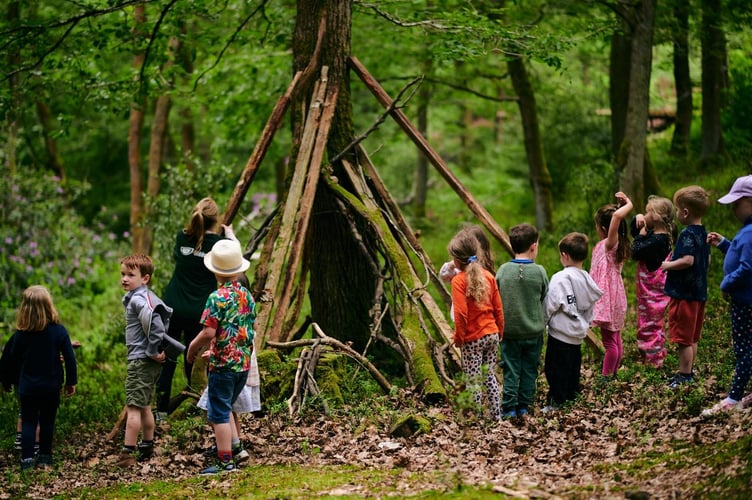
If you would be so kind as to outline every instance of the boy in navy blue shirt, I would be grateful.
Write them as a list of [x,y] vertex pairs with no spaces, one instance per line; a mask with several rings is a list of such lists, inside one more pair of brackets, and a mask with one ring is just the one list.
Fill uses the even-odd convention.
[[685,226],[678,238],[670,261],[664,261],[660,268],[667,272],[664,292],[670,299],[668,308],[669,340],[678,345],[679,371],[669,380],[669,387],[674,388],[693,381],[693,368],[696,358],[705,312],[705,305],[707,298],[707,280],[710,247],[707,242],[707,232],[701,221],[709,207],[709,195],[701,186],[689,186],[679,189],[674,195],[673,202],[677,209],[677,219]]

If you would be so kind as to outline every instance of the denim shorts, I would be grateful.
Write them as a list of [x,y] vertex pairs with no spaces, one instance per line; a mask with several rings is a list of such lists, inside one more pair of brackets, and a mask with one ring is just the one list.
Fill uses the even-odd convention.
[[142,408],[149,407],[153,397],[157,380],[161,372],[162,364],[149,358],[139,358],[141,359],[128,360],[125,385],[126,401],[126,405]]
[[211,423],[218,424],[229,423],[231,409],[232,405],[236,400],[243,389],[247,378],[248,371],[239,372],[231,371],[213,371],[208,373],[208,419]]

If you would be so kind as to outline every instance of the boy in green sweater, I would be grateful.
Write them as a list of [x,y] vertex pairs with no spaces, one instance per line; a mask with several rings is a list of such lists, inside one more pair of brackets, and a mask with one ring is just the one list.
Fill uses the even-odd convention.
[[502,299],[505,322],[505,326],[501,346],[503,370],[503,385],[502,406],[503,418],[518,418],[527,415],[534,398],[545,329],[543,303],[548,290],[548,279],[545,269],[534,262],[538,252],[538,231],[533,225],[523,223],[512,227],[509,232],[510,242],[515,255],[514,259],[500,266],[495,276]]

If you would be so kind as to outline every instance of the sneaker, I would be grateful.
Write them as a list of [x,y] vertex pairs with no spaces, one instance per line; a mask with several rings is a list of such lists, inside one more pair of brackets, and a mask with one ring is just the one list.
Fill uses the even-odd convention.
[[156,411],[153,413],[155,424],[155,425],[159,426],[167,422],[167,418],[168,416],[167,412]]
[[739,410],[744,409],[752,407],[752,393],[750,393],[750,394],[742,398],[742,399],[739,403]]
[[692,383],[694,380],[692,375],[685,375],[680,373],[676,373],[669,381],[668,386],[671,389],[677,389],[682,385]]
[[503,412],[502,417],[503,420],[513,419],[518,417],[517,411],[515,410],[509,410],[511,411],[507,411]]
[[33,469],[35,464],[34,463],[34,459],[32,458],[21,459],[20,465],[21,471],[27,471]]
[[742,405],[737,401],[727,397],[712,407],[707,409],[703,410],[701,414],[704,417],[708,417],[716,414],[733,410],[738,410],[742,409]]
[[213,465],[206,468],[200,471],[199,475],[214,475],[227,472],[233,472],[238,470],[233,460],[222,462],[218,461]]
[[21,432],[16,434],[15,443],[15,450],[20,453],[22,450]]
[[550,405],[546,405],[548,406],[545,406],[541,409],[541,413],[546,414],[550,414],[556,412],[559,408],[556,406]]
[[247,461],[250,457],[249,453],[241,446],[243,445],[239,443],[239,444],[232,448],[233,460],[237,463],[241,463]]
[[41,454],[41,452],[38,456],[37,463],[38,466],[49,467],[53,466],[53,458],[51,454]]
[[517,411],[517,416],[518,418],[522,418],[530,414],[528,408],[518,408]]
[[118,457],[116,464],[118,467],[125,468],[134,466],[136,463],[136,458],[135,454],[127,451],[122,451]]

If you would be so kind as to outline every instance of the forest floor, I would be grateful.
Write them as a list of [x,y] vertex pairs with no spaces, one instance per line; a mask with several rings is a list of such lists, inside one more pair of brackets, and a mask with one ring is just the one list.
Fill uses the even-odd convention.
[[[294,421],[282,415],[243,418],[244,443],[252,458],[242,466],[295,465],[307,467],[355,465],[366,470],[396,470],[378,488],[346,481],[337,489],[310,494],[360,497],[409,496],[428,491],[456,492],[464,486],[479,486],[515,498],[745,498],[752,489],[752,451],[749,438],[752,427],[752,409],[706,418],[688,415],[683,400],[692,396],[687,388],[673,391],[661,384],[647,389],[638,371],[634,381],[619,380],[602,387],[592,382],[593,373],[586,373],[582,398],[570,408],[545,415],[538,411],[526,418],[493,424],[458,422],[460,413],[446,406],[426,407],[408,397],[390,397],[397,413],[417,412],[431,421],[432,431],[404,438],[389,436],[390,416],[377,410],[369,416],[311,417]],[[9,471],[19,466],[11,451],[2,451],[0,464],[5,472],[0,478],[0,498],[74,496],[84,488],[104,488],[130,483],[144,484],[158,480],[178,481],[195,477],[206,460],[200,451],[211,443],[208,426],[198,435],[176,435],[177,423],[159,439],[157,456],[129,470],[120,470],[113,465],[121,442],[108,442],[104,435],[85,433],[64,437],[66,449],[76,449],[75,456],[63,457],[52,473],[31,472],[43,476],[31,481]],[[274,491],[266,491],[263,498],[278,498]]]

